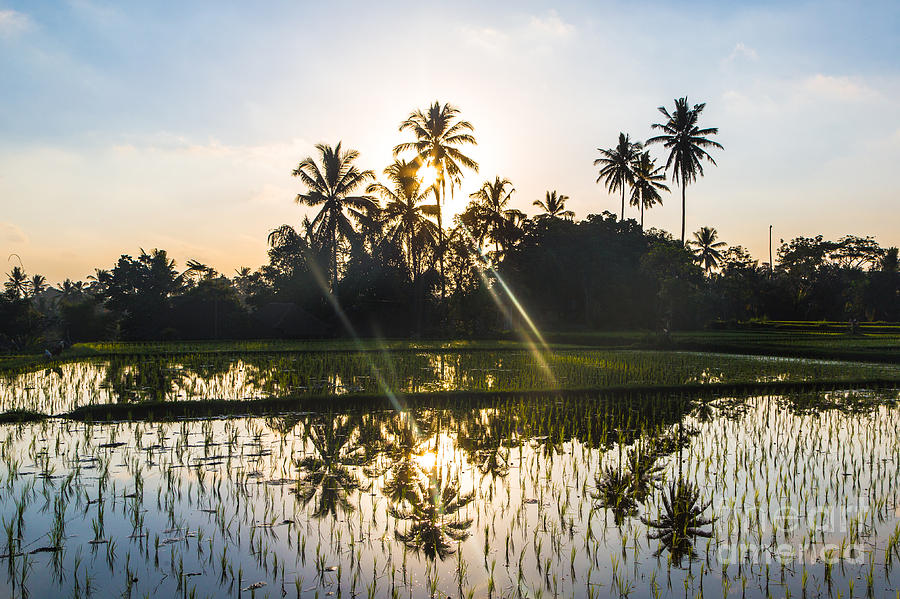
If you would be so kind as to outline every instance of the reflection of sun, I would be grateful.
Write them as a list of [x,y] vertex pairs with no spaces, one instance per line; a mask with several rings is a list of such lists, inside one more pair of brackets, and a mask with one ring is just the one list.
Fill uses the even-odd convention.
[[417,464],[424,470],[430,470],[434,468],[437,461],[437,457],[436,453],[432,451],[429,451],[425,453],[416,457],[415,459]]

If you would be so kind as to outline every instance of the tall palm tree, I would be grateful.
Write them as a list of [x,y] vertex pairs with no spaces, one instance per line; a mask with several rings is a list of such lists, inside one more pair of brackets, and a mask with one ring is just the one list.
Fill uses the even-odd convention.
[[41,294],[48,286],[46,279],[43,275],[36,274],[32,276],[29,282],[29,287],[32,297],[35,297]]
[[662,199],[658,190],[670,191],[667,185],[661,182],[665,181],[664,167],[656,167],[655,160],[651,159],[649,152],[645,151],[635,161],[633,165],[634,182],[630,202],[631,206],[639,206],[641,215],[640,224],[642,231],[644,224],[644,210],[650,208],[656,204],[662,204]]
[[8,279],[4,284],[8,294],[15,299],[23,298],[27,296],[29,285],[28,277],[24,269],[20,266],[14,266],[8,274]]
[[574,212],[570,210],[565,210],[565,204],[569,197],[562,194],[557,194],[557,191],[547,191],[545,195],[545,200],[536,200],[532,204],[540,208],[545,212],[541,215],[552,218],[561,218],[571,220],[574,216]]
[[696,248],[694,252],[698,261],[707,272],[719,266],[722,260],[722,254],[719,250],[727,244],[721,241],[717,241],[717,229],[705,226],[693,234],[694,239],[688,244]]
[[686,97],[675,99],[675,110],[671,113],[664,107],[657,108],[666,118],[666,122],[653,124],[651,128],[662,130],[662,134],[648,139],[646,144],[662,143],[669,152],[665,168],[673,170],[672,179],[682,187],[682,215],[681,242],[685,244],[686,186],[704,174],[702,162],[704,159],[716,165],[715,161],[706,150],[710,148],[724,149],[722,145],[705,137],[719,133],[716,127],[702,129],[698,126],[699,117],[705,107],[705,103],[696,104],[691,108]]
[[508,179],[497,176],[494,181],[485,181],[480,189],[472,193],[470,197],[476,202],[474,208],[477,218],[483,222],[481,228],[495,241],[495,249],[499,254],[502,235],[501,232],[506,225],[506,221],[513,210],[507,207],[515,190]]
[[319,154],[320,164],[312,157],[305,158],[292,173],[294,177],[299,177],[307,188],[307,192],[296,195],[297,204],[322,207],[311,223],[315,235],[326,244],[331,255],[331,288],[335,289],[338,273],[338,245],[340,240],[352,240],[356,233],[346,214],[345,209],[357,222],[366,219],[378,206],[371,197],[366,195],[353,195],[356,190],[374,177],[372,170],[360,170],[353,163],[359,154],[356,150],[342,150],[340,141],[334,147],[321,143],[315,146]]
[[[435,102],[425,112],[415,109],[399,127],[400,132],[408,130],[413,133],[416,141],[401,143],[394,148],[395,156],[406,151],[413,150],[423,165],[433,167],[436,172],[435,183],[432,188],[436,199],[439,239],[439,247],[444,248],[441,205],[449,185],[451,193],[461,183],[463,167],[478,172],[478,164],[460,150],[459,146],[477,143],[472,133],[474,129],[470,122],[458,119],[459,109],[451,104]],[[445,296],[444,263],[443,249],[439,252],[442,300]]]
[[597,148],[601,155],[593,164],[601,167],[596,183],[605,182],[607,189],[611,194],[621,190],[622,200],[620,219],[624,221],[625,199],[626,185],[631,185],[633,181],[632,166],[642,147],[639,142],[633,142],[629,139],[629,135],[620,132],[618,142],[615,148],[605,149]]
[[435,243],[438,236],[437,226],[428,217],[437,215],[436,205],[424,204],[431,189],[423,187],[421,179],[416,175],[419,164],[415,161],[398,160],[384,170],[391,186],[376,182],[367,186],[366,193],[378,193],[386,201],[381,217],[390,227],[386,233],[390,237],[396,240],[401,240],[401,246],[405,245],[407,263],[414,280],[421,273],[421,253],[424,247]]

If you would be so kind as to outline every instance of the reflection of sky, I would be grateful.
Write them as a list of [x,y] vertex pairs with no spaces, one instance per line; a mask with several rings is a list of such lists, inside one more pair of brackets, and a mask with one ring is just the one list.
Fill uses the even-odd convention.
[[[5,450],[24,461],[22,470],[34,472],[33,457],[46,449],[58,476],[68,476],[76,457],[96,456],[109,464],[112,487],[104,491],[106,536],[116,542],[119,564],[128,554],[140,596],[160,583],[157,593],[174,595],[176,578],[162,575],[181,560],[186,572],[200,572],[190,582],[211,592],[226,593],[229,585],[220,581],[219,558],[243,569],[243,585],[265,580],[274,589],[282,582],[282,571],[270,569],[276,554],[289,587],[301,577],[304,590],[336,591],[336,569],[326,573],[315,569],[340,566],[344,593],[356,574],[363,590],[376,572],[381,595],[389,595],[392,575],[397,588],[423,589],[428,575],[424,558],[397,543],[393,532],[406,526],[391,517],[382,489],[388,476],[379,468],[348,467],[365,489],[349,495],[351,512],[313,520],[292,494],[299,459],[317,454],[303,432],[309,417],[321,428],[333,420],[309,415],[283,436],[267,427],[263,419],[226,419],[163,424],[137,423],[73,427],[61,422],[0,429],[18,432],[5,442]],[[486,591],[489,567],[493,562],[498,595],[516,588],[520,566],[530,595],[552,593],[555,584],[560,596],[584,597],[588,582],[610,586],[613,570],[638,587],[632,597],[650,597],[650,580],[682,589],[687,573],[652,557],[656,546],[637,517],[627,519],[621,528],[591,497],[600,463],[616,464],[618,447],[599,450],[561,430],[572,404],[561,404],[550,411],[535,403],[485,409],[473,414],[424,411],[418,415],[433,428],[419,440],[445,481],[456,481],[462,493],[475,492],[475,499],[460,515],[473,520],[469,538],[457,546],[467,570],[466,587]],[[697,483],[719,514],[706,571],[704,593],[720,593],[717,547],[739,542],[767,546],[772,540],[774,521],[781,508],[791,507],[803,523],[791,534],[774,530],[775,541],[796,546],[809,541],[808,555],[820,555],[825,543],[851,543],[846,529],[839,525],[810,540],[806,518],[820,508],[840,516],[858,505],[868,505],[866,547],[879,561],[899,519],[895,503],[900,408],[880,407],[854,414],[826,410],[811,416],[791,413],[786,398],[774,397],[737,402],[725,398],[713,402],[710,420],[686,419],[683,429],[694,432],[683,452],[685,477]],[[97,498],[97,466],[75,478],[66,506],[69,517],[63,566],[70,568],[78,552],[87,559],[98,507],[85,502]],[[466,452],[460,434],[487,430],[525,433],[521,440],[507,440],[509,472],[496,478],[481,473]],[[52,524],[52,510],[43,510],[45,492],[53,505],[64,483],[61,478],[36,482],[26,507],[26,542],[38,537]],[[6,518],[32,479],[30,474],[9,481],[6,464],[0,464],[0,513]],[[139,506],[148,535],[149,559],[133,538],[134,499],[123,498],[133,492],[137,472],[144,482],[143,502]],[[106,571],[105,547],[99,546],[96,560],[84,559],[81,566],[103,576],[99,593],[121,586],[122,568]],[[454,595],[458,562],[456,556],[435,565],[441,595]],[[848,562],[832,571],[835,588],[844,588],[869,568]],[[763,597],[762,567],[748,569],[747,597]],[[784,579],[792,595],[800,596],[801,565],[787,567]],[[51,576],[31,578],[34,596],[52,594],[55,584]],[[386,413],[365,416],[381,432],[376,441],[391,441]],[[881,567],[875,569],[875,596],[883,595],[891,584]],[[823,565],[806,563],[811,585],[823,585]],[[341,445],[345,456],[362,439],[357,428]],[[639,515],[654,515],[659,493],[639,509]],[[677,469],[674,456],[660,458],[670,479]],[[557,449],[544,452],[549,435],[564,434]],[[698,594],[697,562],[688,584],[690,597]],[[430,461],[423,458],[416,475],[425,482]],[[113,438],[127,443],[125,448],[98,449]],[[163,542],[158,570],[154,563],[154,542]],[[706,562],[707,540],[702,538],[695,549]],[[781,583],[779,566],[773,563],[771,584]],[[52,558],[39,554],[33,563],[43,568]],[[165,450],[142,450],[158,442],[165,436]],[[71,590],[72,577],[66,577],[63,589]],[[740,580],[735,564],[727,572]]]

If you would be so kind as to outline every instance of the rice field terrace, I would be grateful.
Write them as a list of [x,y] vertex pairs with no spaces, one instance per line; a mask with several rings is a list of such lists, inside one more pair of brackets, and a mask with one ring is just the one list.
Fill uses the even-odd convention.
[[100,358],[81,358],[4,369],[0,363],[0,412],[25,411],[46,415],[62,414],[84,406],[206,400],[257,400],[290,397],[379,394],[388,389],[399,394],[424,394],[438,392],[497,392],[674,387],[686,385],[885,381],[900,383],[900,365],[702,353],[558,348],[551,352],[496,347],[462,348],[452,345],[421,350],[414,345],[398,350],[316,351],[115,354]]
[[711,397],[645,393],[628,399],[547,397],[512,401],[478,399],[384,410],[337,410],[167,422],[82,423],[63,418],[0,427],[0,596],[249,597],[846,597],[895,597],[900,581],[893,562],[900,559],[900,393],[896,389]]

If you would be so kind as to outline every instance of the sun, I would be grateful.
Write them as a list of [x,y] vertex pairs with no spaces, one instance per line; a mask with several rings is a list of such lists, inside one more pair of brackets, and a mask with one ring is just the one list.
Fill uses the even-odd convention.
[[417,174],[420,181],[421,187],[424,190],[428,190],[436,184],[437,180],[437,171],[435,167],[429,163],[422,166],[418,169]]

